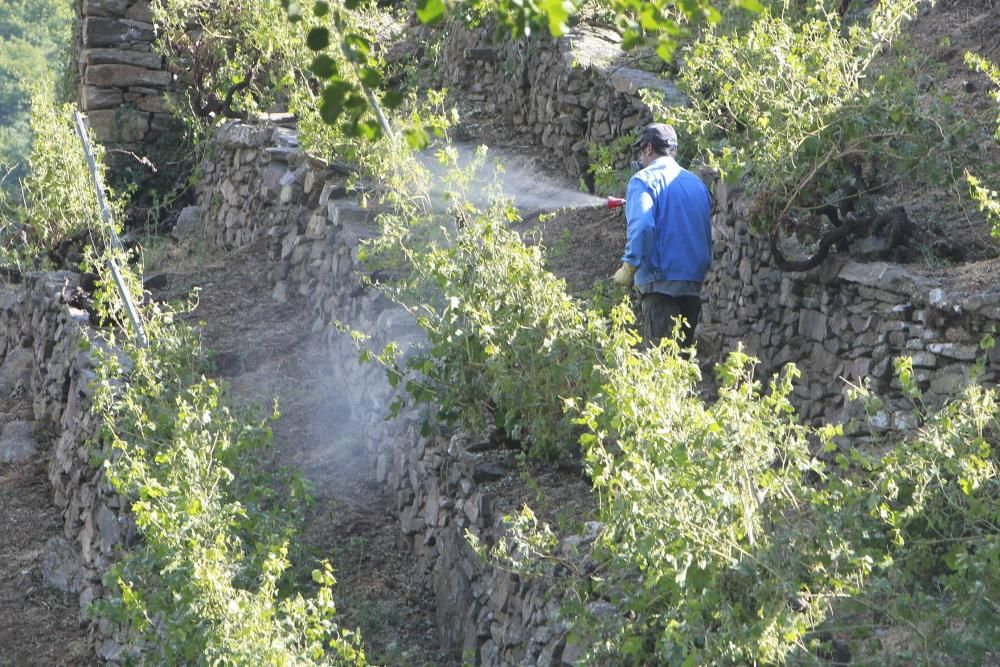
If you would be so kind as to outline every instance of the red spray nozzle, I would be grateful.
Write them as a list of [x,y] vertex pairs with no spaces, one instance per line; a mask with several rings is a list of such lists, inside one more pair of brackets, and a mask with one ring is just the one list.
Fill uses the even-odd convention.
[[607,203],[606,205],[608,209],[614,209],[625,205],[626,201],[624,198],[620,198],[609,196],[607,199]]

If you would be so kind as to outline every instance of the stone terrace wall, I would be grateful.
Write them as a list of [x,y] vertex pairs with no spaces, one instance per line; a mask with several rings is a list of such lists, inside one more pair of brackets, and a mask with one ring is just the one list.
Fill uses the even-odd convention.
[[[803,373],[795,391],[795,404],[807,420],[849,421],[859,407],[845,405],[845,381],[871,376],[875,389],[889,396],[887,407],[868,424],[877,431],[914,424],[911,405],[901,398],[893,379],[893,359],[904,354],[912,355],[917,378],[931,405],[941,400],[967,379],[979,353],[978,344],[984,334],[994,331],[1000,319],[1000,290],[987,289],[966,297],[955,297],[942,282],[901,266],[833,259],[807,274],[786,274],[775,267],[767,243],[748,231],[747,201],[717,185],[715,194],[722,212],[714,217],[714,267],[707,279],[702,323],[698,329],[704,352],[732,350],[740,341],[762,361],[762,372],[770,374],[792,360]],[[492,44],[492,25],[473,31],[450,25],[442,43],[443,80],[467,98],[480,102],[486,112],[498,114],[516,130],[529,130],[539,143],[564,156],[568,174],[580,174],[587,166],[589,143],[604,144],[653,119],[638,93],[643,87],[661,92],[669,104],[685,103],[674,85],[627,65],[614,34],[594,29],[576,29],[558,40],[542,37]],[[984,381],[996,380],[1000,350],[991,351]]]
[[885,407],[864,427],[878,431],[915,426],[911,403],[901,397],[893,372],[893,359],[905,355],[912,356],[914,373],[929,405],[939,404],[969,379],[970,370],[981,356],[986,363],[982,382],[996,382],[1000,349],[983,352],[978,346],[983,337],[1000,329],[1000,288],[993,286],[970,291],[958,280],[926,276],[917,268],[879,262],[866,263],[835,256],[808,273],[786,273],[776,269],[767,241],[752,234],[744,221],[748,218],[744,200],[728,201],[724,191],[719,198],[725,212],[714,219],[714,266],[706,284],[704,317],[699,336],[708,339],[710,350],[729,350],[742,340],[748,351],[762,359],[762,372],[769,374],[794,361],[803,374],[795,389],[795,403],[804,417],[812,421],[829,420],[847,422],[858,415],[858,405],[845,405],[846,381],[856,383],[868,376],[877,392],[889,398]]
[[[87,443],[98,436],[100,425],[91,412],[91,388],[87,385],[95,378],[93,358],[80,345],[89,338],[88,313],[66,304],[66,297],[78,286],[79,276],[66,272],[29,274],[19,288],[0,286],[0,362],[12,361],[26,352],[31,354],[31,389],[35,419],[53,424],[59,436],[47,454],[49,479],[53,488],[55,505],[63,511],[64,540],[49,540],[43,557],[42,570],[47,584],[72,593],[79,593],[82,619],[87,605],[102,594],[101,577],[115,557],[115,550],[133,540],[135,530],[125,502],[105,479],[101,468],[93,465],[94,450]],[[97,656],[105,661],[120,658],[125,642],[121,630],[103,621],[92,625],[91,637]]]
[[[466,529],[491,545],[500,533],[500,511],[495,507],[496,487],[517,473],[510,454],[496,451],[487,438],[476,442],[463,435],[420,437],[420,415],[410,410],[388,423],[383,418],[394,395],[379,365],[358,363],[355,343],[332,324],[335,320],[374,336],[373,348],[394,339],[405,351],[425,338],[405,312],[363,284],[356,251],[361,240],[374,234],[371,218],[375,211],[363,209],[346,197],[342,178],[298,150],[294,133],[287,129],[231,123],[218,130],[202,169],[204,178],[198,188],[197,205],[183,211],[175,235],[205,235],[215,243],[230,248],[262,243],[267,249],[272,298],[285,301],[293,292],[303,295],[314,320],[313,331],[327,340],[336,383],[347,391],[354,423],[364,425],[364,442],[375,462],[373,473],[396,504],[402,529],[419,560],[425,586],[435,597],[442,646],[478,665],[558,665],[573,658],[578,647],[567,643],[567,627],[558,615],[559,600],[549,579],[525,580],[484,566],[465,540]],[[568,538],[567,547],[588,544],[583,537]]]
[[81,48],[76,56],[80,82],[80,107],[86,114],[97,139],[102,143],[131,145],[149,144],[173,126],[164,99],[164,93],[172,87],[173,75],[165,70],[162,58],[151,49],[155,34],[148,0],[80,0],[78,5],[80,33],[77,38]]
[[585,175],[590,159],[590,144],[604,145],[621,136],[630,134],[653,120],[652,114],[639,97],[638,90],[645,88],[662,93],[666,102],[673,104],[683,103],[683,98],[674,85],[636,67],[619,49],[620,38],[611,31],[592,28],[574,29],[557,40],[547,35],[506,41],[500,45],[493,45],[493,25],[470,31],[453,24],[446,28],[439,62],[445,63],[440,76],[449,87],[460,89],[464,98],[480,104],[486,113],[499,115],[515,129],[529,131],[539,145],[552,149],[554,155],[562,156],[567,173],[574,176]]

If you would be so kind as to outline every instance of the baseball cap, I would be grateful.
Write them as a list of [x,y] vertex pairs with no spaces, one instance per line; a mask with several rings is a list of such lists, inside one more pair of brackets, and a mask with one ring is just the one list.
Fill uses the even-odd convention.
[[633,144],[633,148],[637,148],[644,144],[651,144],[655,149],[674,148],[678,146],[678,141],[676,131],[669,125],[659,123],[655,123],[646,126],[641,132],[637,141]]

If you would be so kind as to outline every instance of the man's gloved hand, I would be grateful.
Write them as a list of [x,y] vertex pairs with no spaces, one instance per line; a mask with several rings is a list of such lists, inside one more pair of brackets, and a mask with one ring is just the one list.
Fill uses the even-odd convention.
[[633,279],[638,267],[633,266],[625,262],[622,265],[614,275],[612,279],[615,284],[625,287],[630,287],[633,283]]

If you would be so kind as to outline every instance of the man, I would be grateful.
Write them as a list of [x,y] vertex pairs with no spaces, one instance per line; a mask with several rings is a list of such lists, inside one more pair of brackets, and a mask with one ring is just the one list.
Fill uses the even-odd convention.
[[701,287],[711,261],[711,196],[707,187],[698,176],[680,167],[674,158],[677,147],[677,133],[668,125],[656,123],[645,127],[633,146],[637,156],[637,172],[628,183],[626,197],[627,240],[622,266],[614,275],[614,282],[626,287],[634,284],[640,295],[644,343],[654,347],[663,338],[672,335],[676,317],[682,317],[680,346],[687,348],[692,345],[701,307]]

